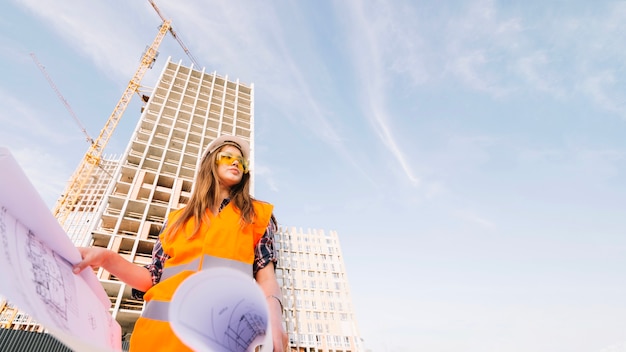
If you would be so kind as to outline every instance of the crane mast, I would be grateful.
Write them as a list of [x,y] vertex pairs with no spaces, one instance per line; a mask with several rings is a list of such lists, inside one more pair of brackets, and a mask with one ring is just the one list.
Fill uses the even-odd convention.
[[[197,62],[187,47],[183,42],[172,27],[170,27],[169,30],[172,35],[177,41],[183,50],[187,55],[190,59],[195,67],[199,67],[199,66]],[[162,21],[166,21],[166,19],[156,4],[153,0],[149,0],[150,3],[157,13],[161,19]]]
[[166,34],[171,27],[171,20],[164,20],[155,39],[142,56],[141,63],[139,67],[130,81],[112,113],[107,120],[99,135],[93,142],[77,168],[68,182],[66,189],[58,200],[53,210],[53,214],[62,226],[66,223],[65,222],[77,203],[85,186],[93,174],[96,167],[100,164],[104,149],[111,137],[131,99],[134,93],[138,92],[141,81],[147,70],[151,68],[156,59],[157,54],[157,50]]
[[45,68],[39,61],[34,53],[29,53],[35,63],[39,68],[42,73],[48,82],[73,118],[78,125],[81,130],[86,137],[86,140],[91,144],[95,143],[94,142],[93,138],[89,136],[89,135],[85,128],[67,101],[61,93],[52,79],[47,72]]

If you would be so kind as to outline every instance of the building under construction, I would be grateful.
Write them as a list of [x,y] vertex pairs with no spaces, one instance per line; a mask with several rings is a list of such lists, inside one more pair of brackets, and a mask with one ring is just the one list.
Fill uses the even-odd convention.
[[[82,190],[75,203],[64,216],[64,227],[76,245],[105,247],[119,253],[126,259],[140,266],[150,263],[153,246],[160,232],[168,213],[187,204],[196,170],[197,162],[208,144],[222,134],[233,134],[248,140],[250,144],[251,191],[254,192],[255,147],[254,128],[254,86],[168,60],[153,91],[147,100],[128,146],[119,160],[104,160]],[[281,227],[275,238],[279,259],[277,274],[284,298],[286,327],[292,351],[363,351],[352,306],[349,287],[338,237],[334,232],[313,231],[303,232],[294,228]],[[122,327],[125,340],[131,334],[135,323],[143,310],[143,302],[131,298],[131,288],[103,269],[98,269],[97,274],[111,301],[111,313]],[[20,324],[5,318],[0,323],[6,327],[20,329]]]

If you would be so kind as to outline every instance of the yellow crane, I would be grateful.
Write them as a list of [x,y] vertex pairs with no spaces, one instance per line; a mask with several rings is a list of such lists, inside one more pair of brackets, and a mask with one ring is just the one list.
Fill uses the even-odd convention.
[[167,32],[169,31],[183,49],[194,65],[199,66],[189,50],[178,36],[172,27],[172,21],[165,18],[153,0],[148,0],[163,22],[159,28],[159,32],[150,46],[143,55],[141,59],[141,63],[135,74],[128,84],[124,93],[111,114],[99,135],[95,140],[91,140],[91,145],[78,167],[69,180],[66,188],[57,202],[52,212],[62,226],[64,225],[68,217],[73,210],[95,169],[100,163],[104,149],[130,101],[134,93],[139,93],[140,83],[147,70],[152,67],[156,59],[157,51]]
[[[172,27],[170,27],[169,30],[172,35],[177,41],[183,50],[190,59],[194,65],[196,67],[200,67],[199,66],[195,59],[189,50],[180,38]],[[154,1],[152,0],[148,0],[157,13],[161,19],[161,20],[165,22],[166,18],[164,17]]]
[[[70,106],[47,73],[44,67],[37,59],[35,55],[31,53],[32,58],[45,76],[48,82],[55,91],[79,126],[85,135],[90,146],[81,162],[69,180],[65,190],[57,202],[52,212],[62,227],[77,203],[86,185],[93,174],[96,167],[101,167],[100,162],[105,148],[130,101],[134,93],[139,93],[140,83],[147,70],[152,67],[156,60],[157,50],[166,34],[169,30],[181,46],[194,65],[198,66],[196,61],[171,26],[171,20],[166,20],[153,0],[148,0],[163,21],[158,33],[152,43],[146,50],[142,56],[140,65],[130,81],[112,113],[107,120],[99,135],[95,140],[91,138]],[[5,328],[9,328],[17,315],[18,309],[12,306],[0,296],[0,316],[5,318]]]
[[100,164],[104,149],[118,124],[134,93],[139,93],[140,83],[147,70],[152,67],[156,60],[157,50],[167,32],[170,31],[172,35],[177,41],[195,66],[199,66],[191,53],[173,29],[171,25],[171,20],[166,20],[153,0],[148,0],[163,22],[155,39],[142,56],[140,65],[133,77],[130,81],[121,98],[96,139],[90,141],[91,145],[78,167],[69,180],[65,190],[57,201],[52,213],[63,227],[65,222],[77,203],[84,189],[95,170]]
[[138,90],[142,79],[148,69],[152,67],[156,59],[157,54],[157,50],[166,34],[171,27],[171,20],[164,20],[157,35],[152,43],[146,50],[141,59],[141,63],[134,75],[128,84],[121,98],[112,113],[107,120],[99,135],[91,145],[77,168],[69,180],[65,190],[57,202],[53,210],[53,214],[62,226],[68,218],[95,169],[100,163],[103,152],[105,147],[109,141],[132,97]]
[[[46,79],[66,108],[81,130],[85,136],[87,141],[91,146],[95,143],[94,139],[90,136],[80,120],[75,113],[70,105],[60,91],[48,73],[44,65],[40,63],[38,59],[34,53],[29,53],[35,63],[38,67]],[[110,173],[99,164],[98,167],[102,168],[102,171],[108,174],[112,177]]]
[[29,53],[35,63],[39,68],[42,73],[48,82],[73,118],[78,125],[81,130],[86,137],[87,142],[93,145],[94,141],[93,138],[89,135],[87,131],[67,101],[61,93],[52,79],[47,72],[44,65],[41,64],[34,53]]

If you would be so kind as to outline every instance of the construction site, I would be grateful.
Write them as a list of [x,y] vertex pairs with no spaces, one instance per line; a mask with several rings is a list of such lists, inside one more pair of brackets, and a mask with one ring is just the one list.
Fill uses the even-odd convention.
[[[97,246],[115,251],[134,264],[144,266],[151,262],[153,248],[169,213],[186,205],[189,201],[198,160],[208,145],[222,134],[231,134],[245,139],[250,145],[251,193],[254,194],[255,136],[255,87],[224,75],[219,75],[199,65],[172,25],[153,1],[148,1],[161,20],[158,32],[143,54],[139,65],[98,135],[91,137],[53,80],[52,75],[32,52],[31,58],[81,130],[90,146],[51,211],[76,246]],[[296,227],[280,226],[275,242],[279,260],[276,270],[284,301],[284,327],[288,334],[290,351],[308,351],[349,352],[364,351],[355,316],[338,234],[333,231],[305,230]],[[124,349],[144,308],[144,301],[135,299],[131,295],[132,288],[101,267],[95,272],[111,302],[110,313],[121,326]],[[0,303],[0,329],[46,333],[46,328],[4,298]],[[136,120],[135,128],[122,156],[106,156],[105,151],[122,118]],[[181,60],[168,59],[157,63],[158,49],[168,35],[178,42],[192,64],[186,67]],[[154,68],[162,69],[156,84],[148,94],[141,81],[147,71]],[[140,114],[126,111],[131,99],[139,99],[142,105]]]

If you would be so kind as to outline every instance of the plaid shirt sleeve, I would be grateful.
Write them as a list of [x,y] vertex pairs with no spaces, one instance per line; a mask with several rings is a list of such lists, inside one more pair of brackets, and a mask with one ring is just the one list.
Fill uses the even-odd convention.
[[276,268],[277,259],[277,255],[274,244],[274,237],[277,230],[277,224],[273,214],[272,215],[270,221],[266,230],[264,234],[260,240],[255,248],[255,257],[253,265],[253,276],[261,269],[267,266],[270,262],[274,262],[274,268]]
[[[164,253],[161,242],[158,238],[152,252],[152,260],[151,264],[144,266],[151,274],[153,285],[156,285],[160,281],[164,266],[165,261],[170,257]],[[133,299],[142,300],[145,292],[140,291],[133,288],[131,295]],[[166,222],[162,228],[163,230],[166,226]]]

